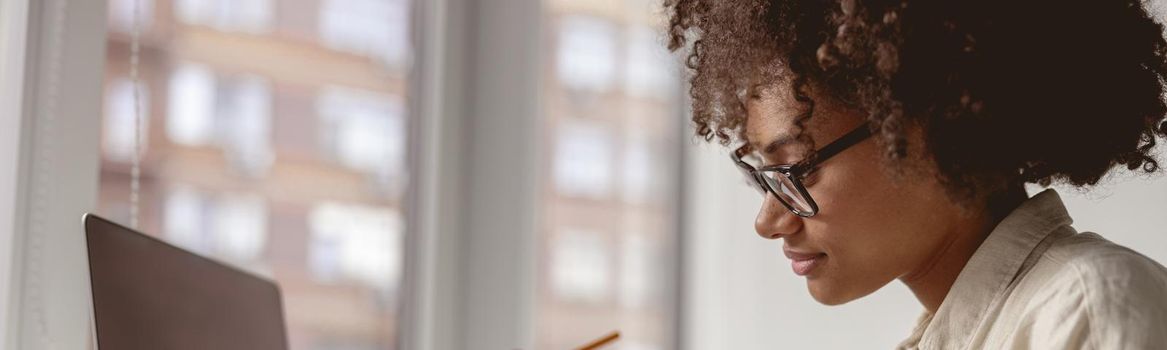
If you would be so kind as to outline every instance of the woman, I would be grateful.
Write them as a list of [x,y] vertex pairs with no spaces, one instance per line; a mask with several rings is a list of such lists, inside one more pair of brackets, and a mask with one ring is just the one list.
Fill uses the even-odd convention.
[[1160,169],[1152,153],[1157,138],[1167,136],[1164,82],[1167,77],[1167,41],[1143,2],[1126,0],[1033,1],[691,0],[670,0],[670,48],[687,52],[693,115],[699,136],[734,146],[733,161],[766,196],[754,226],[762,238],[781,239],[795,273],[806,278],[811,296],[830,306],[860,298],[897,279],[907,285],[926,309],[917,326],[900,347],[933,349],[1066,348],[1133,349],[1167,348],[1167,268],[1094,233],[1076,233],[1057,193],[1049,189],[1029,199],[1023,185],[1061,183],[1084,188],[1095,184],[1115,167],[1149,174]]

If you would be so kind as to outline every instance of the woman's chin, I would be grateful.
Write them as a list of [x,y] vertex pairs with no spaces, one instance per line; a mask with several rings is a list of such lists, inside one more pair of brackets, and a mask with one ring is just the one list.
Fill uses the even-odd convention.
[[[844,304],[871,294],[888,284],[890,280],[885,282],[877,281],[865,281],[866,283],[839,283],[842,281],[823,277],[827,276],[817,276],[820,278],[811,278],[807,279],[807,284],[808,290],[812,297],[818,302],[824,305],[832,306]],[[849,281],[854,281],[854,279],[843,279]]]
[[840,305],[848,302],[854,299],[851,299],[842,297],[838,294],[822,292],[816,292],[814,288],[810,288],[810,293],[813,299],[819,303],[824,305],[831,306]]
[[870,293],[855,293],[839,286],[822,279],[807,279],[808,290],[814,300],[822,305],[833,306],[844,304],[859,298]]

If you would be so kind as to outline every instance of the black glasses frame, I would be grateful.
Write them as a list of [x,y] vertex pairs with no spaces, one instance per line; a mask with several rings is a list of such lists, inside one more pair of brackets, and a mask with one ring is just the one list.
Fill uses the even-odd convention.
[[[776,198],[791,212],[801,217],[808,218],[816,215],[819,211],[819,207],[813,199],[802,182],[803,178],[810,173],[821,163],[871,136],[871,130],[867,124],[863,124],[836,140],[814,152],[808,157],[802,161],[794,164],[773,165],[757,168],[741,159],[752,151],[748,144],[737,148],[731,154],[731,158],[744,175],[754,181],[757,190],[764,193],[768,192]],[[770,172],[784,177],[793,185],[793,189],[807,202],[808,210],[801,210],[792,203],[788,203],[779,192],[783,190],[777,188],[764,178]]]

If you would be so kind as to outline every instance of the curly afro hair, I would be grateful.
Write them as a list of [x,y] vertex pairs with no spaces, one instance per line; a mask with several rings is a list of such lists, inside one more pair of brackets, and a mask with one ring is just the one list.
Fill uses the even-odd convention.
[[686,52],[693,116],[698,136],[725,144],[741,140],[746,117],[744,96],[758,87],[786,84],[809,112],[797,125],[812,117],[816,97],[834,100],[864,114],[888,160],[895,162],[908,156],[907,125],[917,125],[923,132],[923,157],[935,164],[942,182],[952,191],[969,195],[999,192],[1029,182],[1045,185],[1058,181],[1081,187],[1095,184],[1116,164],[1150,173],[1159,168],[1151,153],[1157,138],[1167,136],[1164,78],[1167,73],[1167,47],[1162,26],[1153,19],[1145,2],[1130,0],[962,0],[667,0],[669,50]]

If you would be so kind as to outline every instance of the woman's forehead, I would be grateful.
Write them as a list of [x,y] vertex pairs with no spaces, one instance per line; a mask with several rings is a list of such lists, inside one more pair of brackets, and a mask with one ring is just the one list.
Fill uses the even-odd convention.
[[[797,145],[803,136],[809,137],[813,140],[817,140],[820,129],[830,121],[822,104],[816,103],[813,111],[809,111],[807,104],[796,101],[791,94],[777,93],[759,95],[747,104],[747,118],[745,128],[746,141],[753,146],[754,150],[764,153],[770,153],[775,150],[766,150],[767,146],[778,144],[785,145]],[[807,119],[807,112],[812,112],[813,116]]]
[[843,130],[849,123],[842,119],[848,119],[846,113],[836,109],[832,104],[816,99],[815,107],[812,115],[799,126],[799,119],[807,117],[807,104],[796,101],[787,91],[779,89],[772,89],[760,94],[747,103],[747,116],[744,135],[748,143],[753,146],[755,151],[762,152],[771,142],[797,138],[800,131],[816,142],[821,139],[821,135],[834,133],[835,129]]
[[792,135],[795,130],[795,120],[804,111],[805,107],[794,99],[785,89],[774,88],[762,90],[747,102],[747,116],[745,130],[746,141],[758,148],[774,139],[787,135]]

